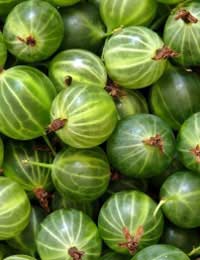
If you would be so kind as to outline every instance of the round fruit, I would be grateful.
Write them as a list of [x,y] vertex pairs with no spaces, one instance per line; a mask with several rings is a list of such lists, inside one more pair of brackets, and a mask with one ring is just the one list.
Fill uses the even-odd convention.
[[100,211],[98,222],[99,229],[100,235],[108,247],[119,253],[134,255],[136,251],[153,244],[157,243],[162,233],[163,227],[163,217],[161,212],[159,211],[157,215],[154,218],[153,213],[156,208],[156,204],[150,197],[145,194],[141,192],[135,191],[126,191],[122,192],[119,192],[110,197],[103,206]]
[[3,260],[37,260],[34,258],[29,256],[23,255],[15,255],[8,257]]
[[145,27],[139,26],[132,26],[119,31],[112,35],[107,41],[104,47],[103,54],[103,59],[104,59],[107,71],[111,79],[116,82],[119,86],[132,89],[137,89],[146,87],[154,83],[161,77],[164,72],[167,62],[166,58],[176,55],[172,50],[166,47],[161,39],[158,34],[149,29]]
[[165,244],[169,244],[177,247],[184,251],[187,254],[200,245],[199,231],[196,229],[183,229],[170,224],[166,224],[165,227],[163,234],[161,238],[161,242]]
[[185,165],[185,167],[195,172],[200,173],[200,131],[199,133],[200,125],[200,112],[193,115],[186,120],[182,126],[178,135],[177,142],[177,148],[181,162]]
[[1,201],[0,206],[0,224],[1,222],[0,231],[0,240],[5,240],[11,238],[15,236],[23,230],[28,224],[30,214],[31,206],[30,208],[30,203],[26,194],[19,184],[16,183],[6,177],[0,177],[0,197]]
[[84,83],[93,87],[99,87],[104,88],[106,84],[107,78],[107,74],[103,63],[98,56],[90,52],[83,50],[75,49],[67,50],[60,53],[51,61],[49,68],[49,76],[58,91],[64,89],[68,86],[73,86],[74,83]]
[[7,240],[8,245],[18,250],[20,249],[20,252],[28,254],[34,256],[36,252],[36,245],[35,240],[40,228],[40,224],[45,217],[45,215],[43,211],[38,207],[32,207],[32,209],[30,217],[28,226],[24,229],[21,233],[9,240]]
[[186,1],[186,2],[174,9],[168,19],[165,26],[164,33],[164,42],[171,48],[180,54],[175,59],[176,62],[184,66],[193,66],[200,65],[200,51],[198,42],[200,41],[200,13],[199,11],[200,7],[200,3],[197,1]]
[[49,211],[48,202],[48,195],[49,197],[48,191],[51,191],[53,186],[51,178],[51,169],[43,168],[36,166],[32,166],[24,164],[24,160],[28,160],[46,163],[51,163],[53,159],[51,153],[47,151],[41,151],[39,147],[36,142],[20,142],[8,141],[6,144],[5,153],[5,157],[3,165],[4,175],[8,177],[14,181],[20,184],[23,189],[27,191],[33,192],[34,194],[41,204],[41,206],[45,208],[45,210]]
[[49,130],[56,130],[56,133],[64,143],[76,148],[89,148],[94,147],[106,141],[113,131],[116,125],[117,121],[117,112],[114,103],[112,99],[104,90],[100,88],[96,88],[84,83],[80,84],[73,85],[73,86],[61,91],[54,100],[51,109],[51,115],[52,123]]
[[45,134],[45,128],[48,126],[50,117],[49,112],[52,102],[56,94],[55,89],[50,80],[42,73],[38,70],[31,67],[25,66],[17,66],[9,69],[0,73],[0,102],[1,106],[0,111],[0,131],[4,134],[14,139],[22,140],[26,140],[33,139],[40,136]]
[[97,227],[89,217],[80,211],[74,210],[69,210],[61,209],[63,210],[58,210],[48,215],[41,225],[41,229],[38,235],[37,240],[37,244],[39,255],[42,260],[71,259],[82,259],[82,258],[87,260],[92,259],[96,259],[100,256],[101,250],[101,239],[100,239]]
[[54,185],[59,192],[67,198],[75,199],[80,200],[94,200],[101,196],[106,190],[108,186],[110,178],[110,169],[105,153],[99,147],[91,149],[83,150],[84,149],[79,150],[72,148],[68,148],[57,154],[54,160],[52,168],[52,177]]
[[179,227],[186,228],[194,228],[200,226],[200,176],[194,173],[185,171],[175,173],[169,177],[167,179],[162,186],[160,192],[160,197],[161,199],[159,207],[162,206],[162,209],[166,217],[174,224]]
[[70,198],[66,198],[62,196],[57,192],[55,192],[53,196],[52,203],[52,207],[53,211],[57,210],[58,209],[76,209],[81,211],[85,213],[91,217],[93,216],[93,210],[94,212],[91,202],[87,201],[73,200]]
[[0,16],[6,16],[14,6],[23,1],[23,0],[0,0]]
[[107,149],[108,157],[113,167],[123,174],[137,178],[146,178],[158,175],[165,171],[170,164],[173,158],[175,150],[175,141],[173,133],[166,123],[156,116],[148,114],[137,114],[139,115],[130,116],[120,121],[119,122],[114,132],[109,139],[107,145]]
[[200,77],[196,74],[191,72],[187,72],[182,69],[173,67],[175,68],[169,68],[159,80],[152,87],[150,99],[151,105],[153,112],[164,120],[174,129],[179,129],[182,123],[192,114],[196,112],[200,111],[200,104],[199,100],[200,94]]
[[99,260],[128,260],[131,258],[129,257],[126,258],[126,256],[118,254],[114,252],[111,251],[105,254],[106,255],[101,256]]
[[148,106],[144,96],[137,91],[129,90],[120,88],[116,85],[113,83],[106,85],[106,89],[108,93],[112,96],[116,106],[118,113],[118,118],[121,119],[126,117],[127,116],[142,113],[148,113]]
[[154,245],[146,248],[141,251],[134,257],[130,260],[167,260],[180,260],[178,259],[185,260],[189,260],[189,258],[184,252],[177,248],[173,246],[169,245],[164,245],[164,244],[162,245]]
[[100,3],[100,10],[101,16],[103,20],[107,27],[108,32],[110,32],[115,29],[121,27],[125,27],[133,25],[149,25],[155,16],[156,15],[157,5],[155,0],[142,0],[142,2],[139,0],[118,0],[114,1],[106,0],[101,0]]
[[89,50],[95,52],[99,51],[103,44],[105,36],[105,31],[104,26],[101,20],[98,9],[93,5],[89,3],[82,2],[74,6],[62,9],[60,11],[64,24],[64,36],[63,41],[61,47],[64,50],[68,49],[77,48]]
[[0,72],[5,64],[7,57],[7,50],[4,40],[3,35],[0,31]]
[[62,41],[64,33],[64,29],[62,20],[60,15],[56,9],[50,4],[40,0],[28,0],[30,1],[25,1],[15,7],[9,14],[6,20],[3,32],[6,43],[9,51],[15,56],[19,59],[28,62],[33,62],[40,61],[46,59],[52,55],[56,51],[60,45]]
[[57,6],[70,6],[75,4],[79,2],[81,0],[44,0],[48,2],[49,2],[54,5]]

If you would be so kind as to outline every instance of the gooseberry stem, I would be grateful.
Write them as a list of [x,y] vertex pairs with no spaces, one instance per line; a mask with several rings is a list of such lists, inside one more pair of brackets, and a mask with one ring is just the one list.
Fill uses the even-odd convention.
[[49,164],[45,163],[37,162],[29,160],[22,160],[22,163],[25,164],[30,165],[37,166],[45,168],[51,168],[52,169],[53,168],[53,164]]
[[192,256],[200,253],[200,246],[196,248],[192,248],[194,249],[188,254],[188,256]]
[[53,147],[50,141],[49,142],[49,138],[45,135],[43,135],[43,138],[47,145],[51,151],[54,157],[55,155],[56,157],[56,152]]
[[157,214],[160,209],[168,200],[166,199],[162,199],[157,206],[153,214],[153,215],[155,218]]

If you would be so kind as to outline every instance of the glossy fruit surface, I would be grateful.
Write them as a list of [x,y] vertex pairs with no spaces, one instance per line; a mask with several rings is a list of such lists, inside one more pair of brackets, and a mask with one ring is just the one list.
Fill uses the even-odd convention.
[[129,116],[119,122],[114,132],[109,139],[107,143],[107,153],[111,165],[124,175],[131,176],[135,178],[147,178],[161,174],[170,164],[173,158],[175,150],[175,140],[172,132],[166,123],[156,116],[148,114],[139,114],[137,115]]
[[42,260],[67,260],[76,259],[75,255],[83,256],[83,259],[88,260],[96,259],[100,256],[101,250],[101,239],[100,239],[97,227],[89,217],[80,211],[74,210],[69,210],[61,209],[63,210],[58,210],[49,215],[43,222],[41,225],[41,229],[38,235],[37,240],[37,245],[39,254]]
[[169,244],[175,246],[180,249],[187,253],[191,252],[193,249],[194,248],[198,247],[200,243],[199,233],[198,229],[187,229],[179,228],[171,224],[166,223],[163,234],[161,238],[161,242],[164,244]]
[[0,0],[0,16],[6,16],[11,10],[14,6],[23,1],[23,0]]
[[15,236],[25,228],[28,224],[31,209],[30,204],[30,203],[26,194],[20,185],[6,177],[0,177],[0,192],[1,196],[0,197],[1,201],[0,206],[0,224],[1,222],[0,231],[0,240],[5,240]]
[[131,90],[127,90],[123,89],[122,92],[122,94],[116,97],[114,97],[114,100],[117,108],[118,114],[119,119],[125,118],[127,116],[142,113],[148,113],[148,106],[146,101],[144,97],[139,92]]
[[30,1],[25,1],[15,7],[9,14],[6,20],[3,32],[6,44],[9,51],[15,56],[19,59],[28,62],[35,62],[47,59],[49,57],[57,50],[60,45],[63,38],[64,33],[64,29],[62,20],[60,15],[54,7],[48,3],[41,0],[28,0]]
[[61,9],[60,11],[64,24],[64,36],[63,41],[61,47],[64,50],[68,49],[77,48],[89,50],[93,52],[99,52],[104,42],[105,34],[105,29],[100,17],[98,9],[93,5],[89,3],[85,2],[81,2],[74,6],[66,8]]
[[136,0],[118,0],[114,1],[106,0],[101,0],[100,3],[100,12],[103,20],[106,25],[109,32],[113,30],[122,26],[122,27],[126,27],[134,25],[146,25],[150,24],[154,17],[156,13],[157,5],[155,0],[142,0],[144,1]]
[[73,200],[70,198],[66,198],[62,196],[57,192],[56,191],[53,195],[52,203],[52,207],[53,211],[60,209],[76,209],[81,211],[85,213],[91,217],[92,217],[93,213],[93,206],[91,202],[87,201]]
[[159,116],[165,121],[174,129],[178,130],[186,119],[191,115],[196,112],[200,111],[200,105],[199,101],[200,95],[200,78],[197,73],[188,72],[179,68],[171,67],[166,70],[162,77],[154,84],[151,90],[150,100],[151,106],[153,113]]
[[164,244],[162,245],[154,245],[146,248],[141,251],[134,257],[130,260],[167,260],[180,260],[178,259],[185,260],[189,260],[189,258],[184,252],[177,248],[173,246],[169,245],[164,245]]
[[[200,63],[200,52],[198,43],[200,40],[200,15],[199,8],[200,10],[200,5],[199,1],[187,1],[173,10],[166,23],[164,31],[164,43],[180,54],[175,59],[176,62],[185,67],[194,66],[198,66]],[[187,16],[187,12],[189,12],[189,16]]]
[[59,153],[55,158],[52,169],[52,178],[54,185],[59,192],[67,199],[68,197],[72,199],[79,200],[94,200],[101,196],[106,190],[108,186],[110,178],[110,169],[105,153],[99,147],[91,149],[80,149],[68,148]]
[[37,207],[32,207],[28,226],[19,234],[11,239],[6,241],[10,247],[17,249],[20,249],[20,252],[33,256],[35,255],[37,249],[36,248],[36,243],[35,241],[40,228],[40,224],[45,217],[45,213],[44,212],[41,208]]
[[200,125],[200,112],[199,112],[195,114],[194,114],[186,120],[182,126],[178,135],[177,142],[177,148],[181,162],[185,165],[185,167],[197,173],[200,173],[200,153],[199,155],[200,147],[200,131],[199,133]]
[[160,192],[160,197],[163,202],[162,209],[166,217],[174,224],[179,227],[186,228],[194,228],[200,226],[200,177],[195,173],[184,171],[174,173],[174,174],[167,178],[167,179],[162,186]]
[[70,6],[75,4],[79,2],[81,0],[44,0],[56,6]]
[[0,75],[0,101],[1,105],[0,112],[0,119],[1,123],[0,128],[0,132],[14,139],[23,140],[29,140],[40,136],[45,134],[45,129],[48,125],[50,120],[49,109],[50,111],[51,104],[56,94],[55,88],[51,82],[43,73],[38,70],[28,66],[16,66],[4,71]]
[[102,256],[101,256],[99,260],[129,260],[130,258],[131,257],[127,257],[123,255],[122,255],[111,251],[107,253]]
[[117,32],[110,37],[106,42],[103,52],[103,57],[109,77],[114,81],[120,86],[125,88],[136,89],[147,87],[155,82],[160,78],[164,71],[167,63],[166,59],[162,58],[162,56],[158,57],[158,53],[162,50],[164,44],[162,40],[158,35],[158,34],[149,29],[145,27],[139,26],[132,26],[123,29]]
[[105,203],[101,209],[98,220],[98,225],[101,237],[109,248],[119,253],[128,254],[134,255],[136,251],[153,244],[157,243],[162,233],[163,225],[163,217],[161,211],[158,211],[158,214],[154,218],[153,213],[156,207],[156,203],[148,196],[142,192],[134,191],[122,191],[124,192],[119,192],[110,197]]
[[55,132],[63,142],[73,147],[78,148],[89,148],[94,147],[106,141],[113,131],[116,125],[117,121],[117,112],[114,103],[112,99],[103,89],[99,88],[92,87],[85,84],[77,84],[71,87],[61,91],[54,100],[51,109],[51,118],[52,122],[57,119],[65,120],[64,127]]
[[51,173],[50,169],[27,165],[24,161],[25,160],[38,162],[51,163],[53,159],[50,152],[37,150],[37,143],[33,141],[23,142],[16,142],[11,140],[6,143],[5,153],[5,157],[3,166],[5,175],[14,181],[15,181],[21,185],[23,189],[33,192],[39,188],[42,188],[46,190],[52,189]]
[[23,255],[15,255],[8,257],[3,260],[37,260],[34,258],[29,256]]
[[49,69],[49,76],[58,91],[64,89],[68,86],[73,86],[74,83],[85,83],[93,87],[97,87],[104,88],[106,85],[107,76],[105,68],[103,63],[98,56],[88,51],[84,50],[76,49],[67,50],[60,53],[54,57],[50,64]]

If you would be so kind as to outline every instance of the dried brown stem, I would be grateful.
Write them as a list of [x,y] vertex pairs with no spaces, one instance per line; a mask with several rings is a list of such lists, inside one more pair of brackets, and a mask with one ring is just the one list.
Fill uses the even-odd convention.
[[163,141],[160,135],[158,134],[157,134],[153,137],[151,137],[148,139],[143,140],[143,142],[144,144],[159,148],[160,152],[163,153]]
[[68,252],[70,256],[71,256],[73,260],[82,260],[82,258],[84,254],[84,252],[83,251],[79,251],[76,247],[73,247],[69,249]]
[[67,119],[63,119],[57,118],[59,119],[56,119],[49,125],[47,129],[47,133],[55,132],[63,128],[64,127],[66,122],[67,122]]
[[162,48],[157,50],[156,53],[156,55],[151,59],[158,61],[164,59],[172,58],[175,57],[179,56],[179,54],[168,47],[166,46],[165,46]]
[[25,39],[19,36],[17,36],[17,39],[22,42],[29,46],[34,47],[36,44],[36,40],[31,36],[29,36]]
[[181,19],[186,23],[197,23],[198,21],[199,20],[195,17],[188,11],[184,9],[180,9],[182,10],[179,10],[175,18],[177,20]]
[[37,151],[48,152],[52,152],[50,148],[46,145],[33,145],[32,150]]
[[131,235],[127,227],[125,227],[123,228],[123,232],[126,242],[119,243],[119,246],[123,248],[127,248],[128,249],[130,254],[133,255],[135,254],[138,248],[140,240],[144,233],[144,230],[142,226],[139,226],[134,236],[131,236]]
[[116,82],[112,82],[108,84],[105,88],[105,89],[109,94],[110,95],[113,97],[119,97],[126,96],[126,91],[122,89],[118,86]]
[[49,204],[49,200],[53,197],[52,196],[49,192],[46,191],[42,188],[37,188],[39,189],[35,189],[34,192],[34,193],[40,204],[43,209],[48,213],[50,212]]
[[191,149],[192,154],[196,157],[196,160],[199,164],[200,162],[200,145],[197,145],[195,148]]
[[66,86],[70,86],[72,83],[73,78],[70,76],[66,76],[64,81]]

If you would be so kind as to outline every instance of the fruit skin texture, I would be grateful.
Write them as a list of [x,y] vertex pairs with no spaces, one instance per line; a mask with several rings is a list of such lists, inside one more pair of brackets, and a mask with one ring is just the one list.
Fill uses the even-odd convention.
[[3,67],[6,61],[7,57],[7,50],[3,36],[2,32],[0,32],[0,69]]
[[30,140],[45,134],[45,128],[48,126],[50,118],[49,111],[53,100],[56,94],[55,88],[49,79],[42,73],[38,70],[28,66],[17,66],[9,69],[5,71],[0,74],[0,101],[1,105],[0,112],[0,131],[4,134],[14,139],[23,140]]
[[19,59],[30,63],[44,60],[51,56],[59,47],[63,38],[64,32],[64,28],[62,20],[60,15],[54,7],[48,3],[41,0],[30,0],[21,3],[14,8],[9,14],[6,20],[4,28],[3,33],[8,50],[15,56]]
[[100,235],[108,247],[115,251],[119,253],[125,254],[129,254],[128,249],[126,248],[120,247],[119,243],[127,242],[123,233],[123,230],[126,226],[133,237],[140,225],[144,228],[144,233],[142,236],[136,249],[139,250],[152,244],[157,243],[162,233],[164,223],[162,214],[160,210],[159,210],[157,215],[154,218],[153,213],[156,208],[156,204],[150,197],[143,193],[138,191],[122,191],[124,192],[119,192],[110,197],[104,204],[100,211],[98,220],[98,224]]
[[32,141],[30,142],[17,142],[9,140],[6,144],[5,151],[5,156],[3,166],[4,171],[4,175],[15,181],[21,185],[24,190],[33,192],[38,188],[42,188],[46,191],[52,190],[51,169],[38,167],[39,166],[31,166],[24,163],[23,164],[23,160],[27,160],[46,163],[51,163],[53,159],[51,153],[44,151],[39,151],[36,149],[37,143]]
[[164,245],[154,245],[146,248],[142,250],[135,256],[130,260],[159,260],[181,260],[189,260],[189,258],[184,252],[177,248],[173,246],[169,245]]
[[154,56],[155,57],[158,50],[163,48],[164,44],[158,34],[149,29],[145,27],[139,26],[132,26],[119,31],[112,35],[106,42],[103,52],[103,58],[109,77],[114,81],[120,86],[125,88],[136,89],[147,87],[157,81],[161,77],[164,72],[167,63],[166,59],[154,60]]
[[[119,122],[115,130],[111,136],[108,140],[107,145],[107,152],[109,160],[113,167],[121,173],[125,175],[130,176],[136,178],[147,178],[161,174],[170,164],[173,158],[175,150],[175,141],[173,133],[166,123],[156,116],[148,114],[139,114],[137,115],[129,116]],[[148,141],[151,137],[155,137],[160,135],[162,148],[152,146],[145,143],[147,139]]]
[[115,29],[121,27],[121,26],[126,27],[134,25],[149,25],[153,19],[156,13],[157,7],[156,1],[154,0],[143,0],[142,2],[139,0],[118,0],[114,1],[106,0],[101,0],[100,3],[100,10],[101,16],[103,20],[107,27],[108,32],[110,32]]
[[96,226],[92,220],[85,214],[79,211],[73,209],[71,210],[62,209],[54,212],[47,216],[45,220],[42,222],[40,231],[37,238],[37,245],[39,254],[42,260],[54,260],[58,259],[63,260],[70,260],[73,258],[69,255],[68,250],[72,247],[76,247],[80,251],[84,252],[83,260],[94,260],[99,258],[101,251],[101,240],[99,236],[98,230]]
[[95,200],[103,194],[106,190],[108,186],[110,178],[110,168],[105,154],[102,149],[98,148],[90,149],[82,149],[80,150],[72,148],[68,148],[59,153],[55,158],[53,164],[52,173],[52,177],[54,185],[59,192],[66,198],[70,198],[76,200],[86,200],[90,201]]
[[105,28],[101,20],[98,9],[94,5],[89,3],[83,2],[71,7],[61,9],[60,11],[64,24],[64,37],[60,48],[64,50],[69,49],[76,48],[89,50],[93,52],[98,52],[101,48],[103,44],[105,36]]
[[8,257],[3,260],[37,260],[34,258],[29,256],[23,255],[15,255]]
[[101,256],[99,260],[130,260],[130,257],[125,258],[127,257],[126,256],[118,254],[114,252],[111,251],[105,254],[106,255]]
[[181,161],[184,165],[187,168],[197,173],[198,174],[200,174],[200,164],[198,152],[200,148],[200,141],[199,143],[200,137],[199,131],[200,127],[200,112],[194,114],[185,121],[182,126],[179,132],[177,139],[177,150]]
[[81,0],[44,0],[56,6],[70,6],[75,4],[79,2]]
[[89,86],[86,84],[78,84],[71,87],[61,91],[54,100],[51,109],[51,118],[52,122],[57,119],[66,119],[65,126],[56,132],[56,133],[64,143],[76,148],[91,148],[96,146],[106,141],[113,131],[116,125],[117,121],[117,113],[114,102],[110,96],[102,89]]
[[151,106],[153,113],[162,118],[166,122],[174,129],[178,130],[181,126],[184,121],[191,115],[196,112],[200,111],[200,104],[199,100],[200,94],[200,77],[196,73],[188,72],[180,68],[170,67],[163,75],[153,86],[151,90],[150,100]]
[[92,204],[90,201],[72,200],[72,199],[68,197],[66,198],[62,196],[57,192],[56,191],[53,195],[52,202],[52,207],[53,211],[60,209],[74,209],[79,210],[91,217],[93,216],[93,213],[94,209]]
[[7,15],[14,6],[23,1],[24,0],[5,0],[7,1],[3,0],[0,0],[0,16],[4,16]]
[[148,107],[147,103],[145,99],[139,92],[131,90],[127,90],[123,89],[124,95],[114,98],[115,103],[117,108],[118,114],[118,118],[121,119],[126,117],[127,116],[142,113],[148,113]]
[[[186,2],[187,1],[181,5],[173,10],[166,23],[164,30],[164,42],[175,51],[180,54],[179,56],[174,59],[178,64],[189,67],[190,66],[196,66],[200,65],[200,52],[199,48],[200,34],[200,15],[199,8],[200,10],[200,5],[199,1]],[[183,9],[190,12],[191,15],[198,19],[198,23],[187,23],[180,19],[175,20],[179,11]]]
[[198,247],[200,243],[199,233],[198,229],[185,229],[179,228],[173,225],[166,223],[163,234],[161,238],[161,242],[164,244],[169,244],[175,246],[180,249],[184,251],[186,254],[190,253],[193,249]]
[[37,207],[32,207],[29,223],[28,225],[21,233],[9,240],[7,240],[7,244],[8,243],[10,247],[15,248],[17,251],[20,247],[20,252],[26,254],[33,256],[35,255],[36,251],[36,244],[35,240],[40,228],[40,224],[45,217],[45,213],[44,212],[41,208]]
[[67,78],[71,77],[72,83],[71,81],[70,88],[75,83],[85,83],[93,87],[97,87],[104,88],[106,84],[107,78],[107,74],[103,63],[99,57],[89,51],[76,49],[71,49],[73,50],[68,50],[61,52],[53,58],[49,66],[49,76],[58,91],[64,89],[68,86],[66,82]]
[[174,224],[179,227],[184,228],[195,228],[200,226],[200,177],[195,173],[184,171],[174,173],[169,177],[167,179],[162,186],[160,192],[160,198],[166,202],[162,205],[162,210],[167,218]]
[[11,238],[15,236],[19,233],[28,225],[30,213],[31,210],[30,203],[26,194],[20,185],[6,177],[0,177],[0,192],[1,196],[0,211],[0,220],[1,224],[0,231],[0,240],[5,240]]

